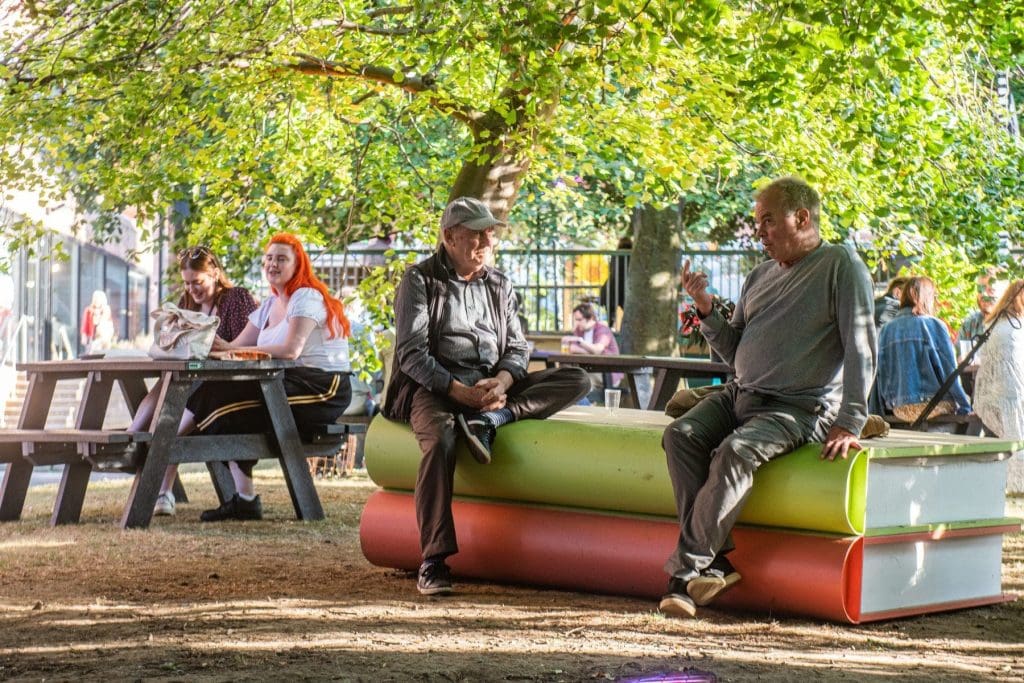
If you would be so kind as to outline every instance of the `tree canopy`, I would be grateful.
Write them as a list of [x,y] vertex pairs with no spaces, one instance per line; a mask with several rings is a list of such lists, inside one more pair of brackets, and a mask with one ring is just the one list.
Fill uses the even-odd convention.
[[[537,210],[542,201],[571,206],[586,196],[601,220],[580,221],[570,236],[608,229],[633,207],[661,210],[687,200],[702,207],[697,223],[728,223],[744,202],[736,200],[772,175],[801,174],[822,191],[829,237],[871,234],[875,244],[895,250],[944,245],[978,264],[993,259],[1000,230],[1020,236],[1024,198],[1024,148],[1007,133],[994,91],[997,72],[1021,75],[1024,5],[1018,0],[891,0],[883,2],[677,0],[470,0],[431,2],[259,0],[231,3],[203,0],[9,1],[0,44],[0,187],[49,186],[55,198],[71,193],[87,207],[110,212],[133,206],[144,219],[166,216],[175,200],[186,207],[189,239],[211,243],[245,262],[270,230],[295,230],[335,248],[383,232],[399,232],[427,239],[447,198],[464,193],[484,197],[498,213],[556,235],[562,226]],[[32,235],[7,228],[7,238]]]

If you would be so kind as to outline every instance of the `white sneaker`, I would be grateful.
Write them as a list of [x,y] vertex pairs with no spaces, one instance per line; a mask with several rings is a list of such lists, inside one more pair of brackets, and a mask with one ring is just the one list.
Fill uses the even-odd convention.
[[168,492],[159,495],[155,504],[154,511],[154,515],[161,516],[171,516],[175,515],[175,499],[173,493]]

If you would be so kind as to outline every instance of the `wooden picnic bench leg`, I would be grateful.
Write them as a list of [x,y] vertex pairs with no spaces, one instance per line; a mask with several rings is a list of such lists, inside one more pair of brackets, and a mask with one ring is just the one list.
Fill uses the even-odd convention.
[[[143,400],[149,392],[142,377],[132,376],[119,378],[118,382],[131,415],[134,418]],[[171,491],[178,503],[189,503],[187,494],[180,477],[176,475]]]
[[662,369],[657,372],[655,384],[648,408],[650,410],[663,411],[671,399],[679,388],[680,382],[686,380],[686,376],[683,371],[674,369]]
[[297,518],[308,521],[324,519],[324,513],[309,470],[305,455],[281,380],[277,378],[261,379],[260,384],[268,411],[270,416],[281,465]]
[[8,464],[0,488],[0,521],[14,521],[20,518],[23,508],[33,469],[32,463],[24,459],[19,459]]
[[[0,521],[14,521],[20,518],[23,508],[33,469],[32,463],[24,459],[16,459],[8,465],[0,489]],[[32,374],[18,423],[18,429],[44,429],[57,380],[36,374]]]
[[629,390],[629,395],[625,397],[625,399],[621,401],[621,407],[626,408],[636,408],[640,407],[638,390],[636,380],[636,376],[634,372],[626,372],[627,384]]
[[[56,499],[50,522],[53,526],[79,522],[92,469],[91,464],[84,459],[64,465]],[[89,373],[86,380],[76,422],[76,429],[102,429],[113,384],[110,378],[99,373]]]
[[207,467],[215,491],[221,504],[232,498],[237,491],[227,463],[218,461],[205,463]]
[[170,459],[171,446],[177,434],[190,390],[189,383],[171,380],[172,373],[163,373],[163,379],[156,407],[156,424],[152,438],[147,447],[147,455],[144,464],[136,473],[121,520],[121,528],[146,528],[150,523],[161,483]]

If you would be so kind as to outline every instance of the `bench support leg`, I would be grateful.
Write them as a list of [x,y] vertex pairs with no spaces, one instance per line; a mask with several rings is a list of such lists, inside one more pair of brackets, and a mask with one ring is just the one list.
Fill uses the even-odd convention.
[[259,380],[270,416],[281,465],[297,517],[303,520],[319,520],[324,518],[324,513],[311,477],[305,455],[281,381],[274,379]]
[[184,487],[180,477],[176,475],[172,487],[171,491],[174,496],[176,502],[187,503],[189,502],[186,490]]
[[218,461],[206,463],[214,489],[221,504],[232,498],[237,491],[227,463]]
[[54,526],[75,523],[79,521],[92,468],[88,462],[65,464],[55,504],[50,523]]
[[0,521],[14,521],[20,519],[33,470],[33,466],[29,461],[17,460],[7,465],[0,490]]

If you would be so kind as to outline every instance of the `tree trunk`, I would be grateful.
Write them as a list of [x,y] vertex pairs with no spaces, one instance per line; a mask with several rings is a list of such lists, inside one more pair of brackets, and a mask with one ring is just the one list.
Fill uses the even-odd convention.
[[634,244],[630,261],[622,327],[620,335],[620,347],[623,353],[645,355],[676,355],[677,349],[676,341],[678,308],[678,272],[681,250],[678,207],[671,205],[662,209],[644,207],[633,213]]
[[449,200],[462,196],[478,197],[489,207],[496,218],[505,221],[517,196],[524,175],[529,165],[529,155],[524,151],[497,144],[484,145],[485,162],[478,163],[473,155],[463,165],[452,187]]

